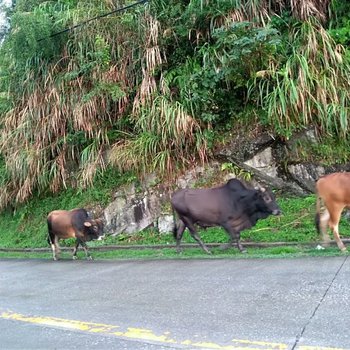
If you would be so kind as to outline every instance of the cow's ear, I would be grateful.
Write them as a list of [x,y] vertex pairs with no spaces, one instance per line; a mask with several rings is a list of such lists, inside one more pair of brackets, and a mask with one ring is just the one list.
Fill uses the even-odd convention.
[[85,223],[84,221],[84,226],[89,227],[93,226],[92,225],[91,222],[86,221]]

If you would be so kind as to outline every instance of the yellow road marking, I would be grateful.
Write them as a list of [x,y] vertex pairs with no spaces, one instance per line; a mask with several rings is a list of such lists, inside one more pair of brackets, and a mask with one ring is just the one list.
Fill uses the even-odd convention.
[[243,344],[253,345],[260,346],[264,348],[273,349],[283,350],[288,348],[289,347],[285,344],[281,343],[276,343],[259,341],[255,341],[243,340],[233,339],[232,341],[236,343]]
[[[136,328],[130,327],[123,331],[120,326],[98,323],[78,321],[53,317],[39,316],[29,316],[10,311],[0,311],[0,319],[11,320],[40,325],[82,331],[84,332],[97,333],[135,340],[143,340],[162,343],[171,344],[185,345],[193,348],[221,350],[286,350],[289,345],[282,343],[275,343],[269,342],[234,339],[232,341],[233,345],[222,345],[211,342],[199,342],[190,340],[176,341],[170,337],[170,332],[165,332],[159,335],[148,329]],[[326,347],[308,346],[299,346],[297,350],[346,350],[346,349]]]
[[6,319],[20,321],[28,323],[38,324],[56,327],[59,327],[84,331],[99,333],[100,332],[105,332],[109,333],[114,331],[120,327],[96,323],[75,321],[52,317],[39,317],[26,316],[18,313],[7,311],[2,311],[0,315],[1,318]]

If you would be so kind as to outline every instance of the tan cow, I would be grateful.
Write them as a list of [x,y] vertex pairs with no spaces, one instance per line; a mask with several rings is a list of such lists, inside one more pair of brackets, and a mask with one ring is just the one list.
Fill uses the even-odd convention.
[[79,245],[82,246],[88,259],[92,259],[91,255],[89,254],[86,242],[95,239],[99,239],[103,238],[103,224],[101,220],[97,219],[95,220],[90,218],[86,210],[82,208],[77,209],[68,210],[55,210],[49,213],[47,220],[48,228],[48,242],[51,246],[54,260],[58,260],[60,251],[59,242],[60,239],[76,238],[76,243],[73,252],[73,259],[77,259],[77,250]]
[[[332,231],[333,231],[334,237],[340,250],[344,252],[348,250],[347,249],[341,240],[339,234],[339,223],[342,212],[344,208],[350,207],[350,172],[340,172],[322,176],[316,183],[316,194],[317,196],[316,213],[315,221],[318,232],[322,234],[323,242],[327,245],[331,241],[327,229],[327,224]],[[321,200],[325,206],[325,211],[320,215]]]

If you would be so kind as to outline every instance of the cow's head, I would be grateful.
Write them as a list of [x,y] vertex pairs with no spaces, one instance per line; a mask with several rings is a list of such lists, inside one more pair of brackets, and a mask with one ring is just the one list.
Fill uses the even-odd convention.
[[275,199],[273,192],[269,190],[262,187],[258,189],[255,196],[256,200],[256,206],[259,210],[259,211],[274,215],[279,215],[282,213]]
[[104,238],[104,234],[103,232],[104,226],[102,220],[98,219],[90,219],[86,221],[85,220],[84,225],[88,234],[94,238],[92,239],[96,239],[100,240]]

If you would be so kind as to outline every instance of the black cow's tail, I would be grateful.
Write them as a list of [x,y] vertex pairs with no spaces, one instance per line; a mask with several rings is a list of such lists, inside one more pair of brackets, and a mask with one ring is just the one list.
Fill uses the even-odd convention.
[[317,192],[316,190],[316,195],[317,197],[316,202],[316,206],[315,223],[316,229],[319,234],[320,234],[320,212],[321,202],[321,198]]
[[172,205],[173,222],[173,236],[175,240],[177,237],[177,229],[176,216],[175,209],[173,207]]
[[53,243],[53,239],[52,224],[50,216],[47,220],[48,232],[48,236],[47,241],[49,245],[52,245]]

